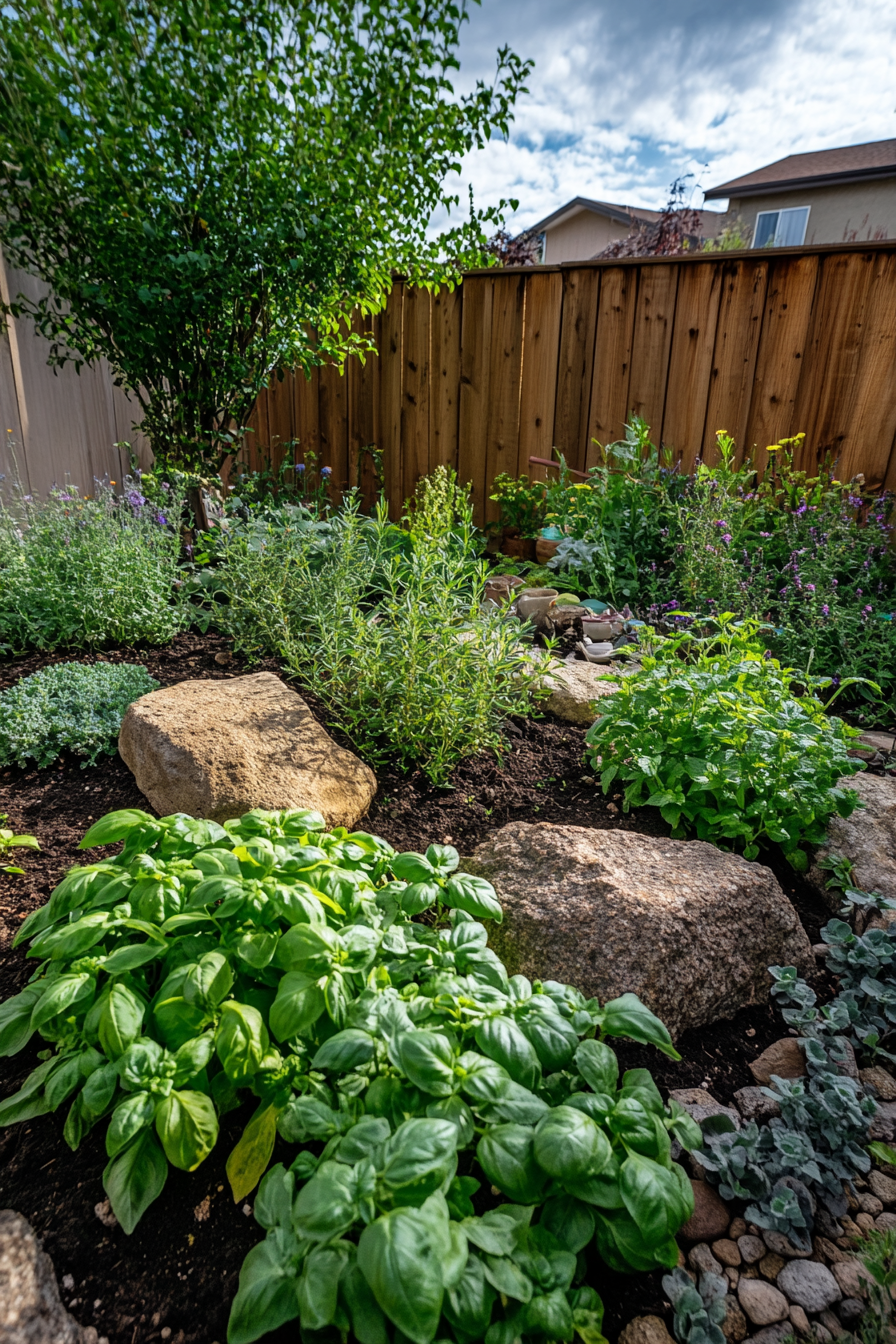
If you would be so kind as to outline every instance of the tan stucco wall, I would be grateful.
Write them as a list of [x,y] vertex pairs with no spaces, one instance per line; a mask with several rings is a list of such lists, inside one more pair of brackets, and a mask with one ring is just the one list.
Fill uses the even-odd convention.
[[544,263],[549,264],[590,259],[614,240],[627,236],[629,230],[627,225],[618,224],[605,217],[583,209],[570,219],[546,230]]
[[896,178],[848,185],[803,189],[749,198],[731,199],[727,218],[732,219],[738,216],[753,230],[759,212],[810,205],[805,242],[806,246],[851,241],[868,241],[877,238],[896,238]]

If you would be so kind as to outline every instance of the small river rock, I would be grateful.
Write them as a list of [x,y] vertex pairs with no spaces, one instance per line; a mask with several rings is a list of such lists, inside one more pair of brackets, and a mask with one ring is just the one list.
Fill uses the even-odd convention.
[[784,1320],[788,1317],[789,1305],[784,1293],[772,1285],[760,1279],[749,1279],[742,1277],[737,1284],[738,1299],[745,1314],[754,1325],[767,1326]]

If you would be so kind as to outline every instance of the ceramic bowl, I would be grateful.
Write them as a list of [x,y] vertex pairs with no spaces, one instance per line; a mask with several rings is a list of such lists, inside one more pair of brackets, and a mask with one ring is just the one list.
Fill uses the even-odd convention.
[[545,613],[559,594],[559,590],[552,588],[524,588],[519,593],[516,599],[517,612],[523,620],[534,620]]

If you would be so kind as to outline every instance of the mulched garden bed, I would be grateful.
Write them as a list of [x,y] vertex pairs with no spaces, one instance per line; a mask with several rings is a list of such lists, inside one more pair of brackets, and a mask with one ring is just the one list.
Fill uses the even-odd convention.
[[[29,1219],[54,1262],[64,1301],[82,1325],[92,1325],[113,1344],[142,1344],[166,1338],[173,1344],[222,1344],[242,1259],[263,1234],[252,1218],[232,1204],[224,1168],[226,1158],[252,1112],[253,1102],[222,1118],[220,1139],[211,1156],[191,1175],[171,1168],[166,1189],[129,1238],[118,1226],[107,1228],[94,1210],[103,1203],[104,1126],[97,1127],[73,1155],[61,1137],[66,1110],[0,1131],[0,1207],[11,1207]],[[434,789],[423,774],[377,769],[379,789],[364,826],[400,849],[421,850],[434,840],[453,844],[464,854],[509,821],[547,822],[666,836],[669,831],[654,808],[622,814],[619,799],[606,798],[582,761],[584,730],[546,716],[543,720],[519,719],[508,724],[509,750],[501,760],[481,755],[456,770],[451,789]],[[0,807],[16,831],[37,835],[41,853],[24,852],[25,877],[0,876],[0,1002],[19,990],[31,971],[21,951],[10,942],[25,915],[45,901],[70,865],[107,857],[110,850],[79,851],[76,846],[93,820],[116,808],[149,806],[118,756],[86,769],[70,758],[44,770],[0,770]],[[738,1088],[754,1083],[747,1065],[786,1029],[770,1007],[754,1007],[710,1027],[687,1032],[677,1043],[683,1059],[675,1064],[650,1048],[614,1042],[622,1067],[649,1067],[662,1088],[706,1086],[725,1103]],[[218,635],[182,635],[162,650],[120,649],[102,655],[110,661],[141,662],[163,686],[189,678],[225,678],[251,670],[230,655],[228,642]],[[649,1311],[667,1315],[658,1273],[628,1277],[596,1264],[592,1280],[607,1305],[605,1331],[612,1340],[629,1319]],[[794,904],[813,944],[829,915],[810,890],[776,855],[764,858]],[[42,666],[73,657],[34,655],[0,664],[0,690]],[[36,1046],[3,1063],[0,1096],[15,1091],[36,1062]],[[287,1326],[270,1339],[295,1341],[296,1326]],[[279,1140],[275,1161],[295,1152]],[[259,666],[277,672],[275,662]]]

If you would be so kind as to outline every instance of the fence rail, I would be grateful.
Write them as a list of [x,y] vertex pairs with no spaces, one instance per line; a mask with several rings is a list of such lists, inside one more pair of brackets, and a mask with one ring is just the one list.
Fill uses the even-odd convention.
[[359,484],[369,496],[375,485],[369,445],[382,453],[386,494],[396,514],[420,477],[445,462],[472,484],[478,521],[496,516],[487,492],[497,472],[529,472],[529,459],[562,451],[571,467],[585,471],[599,460],[597,445],[618,438],[630,413],[642,415],[687,470],[699,455],[712,460],[717,428],[731,432],[739,446],[759,449],[802,431],[807,435],[796,465],[810,471],[830,452],[845,479],[862,472],[869,483],[896,486],[896,242],[725,254],[606,261],[468,273],[457,290],[432,293],[396,282],[385,310],[367,322],[379,355],[349,360],[344,375],[332,366],[284,377],[258,399],[244,456],[253,464],[282,460],[285,444],[298,440],[298,456],[313,451],[342,486]]

